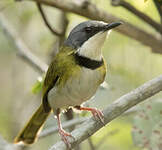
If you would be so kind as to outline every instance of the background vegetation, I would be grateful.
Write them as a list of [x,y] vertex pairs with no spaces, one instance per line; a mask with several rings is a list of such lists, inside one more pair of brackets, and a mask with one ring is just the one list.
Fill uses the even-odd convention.
[[[107,88],[100,88],[93,99],[87,102],[86,105],[93,106],[102,109],[119,97],[135,88],[145,82],[161,74],[162,74],[162,58],[161,54],[155,53],[152,52],[150,47],[146,46],[135,40],[118,32],[112,31],[107,40],[103,48],[103,54],[106,59],[108,66],[108,72],[106,77],[106,81],[108,84]],[[0,25],[0,99],[0,134],[8,141],[12,142],[19,130],[23,127],[25,123],[41,102],[41,93],[34,94],[32,91],[33,86],[40,74],[17,55],[17,50],[2,30]],[[161,105],[162,105],[161,95],[159,94],[147,101],[136,107],[130,112],[113,121],[108,125],[100,130],[88,140],[84,141],[79,148],[88,150],[92,149],[107,150],[105,149],[120,150],[136,150],[149,149],[158,150],[162,149],[162,144],[158,147],[160,136],[162,139],[162,129],[160,119],[162,115]],[[16,2],[12,0],[0,0],[0,14],[3,14],[9,23],[15,30],[18,35],[30,49],[30,51],[40,58],[44,62],[49,63],[58,39],[57,37],[52,34],[45,25],[37,8],[35,3],[27,1],[21,2]],[[92,0],[91,2],[95,4],[100,8],[128,22],[157,37],[161,36],[157,31],[138,17],[122,7],[116,7],[112,6],[110,0]],[[146,2],[143,0],[128,0],[126,1],[142,12],[146,14],[160,24],[160,17],[153,0],[147,0]],[[45,6],[44,9],[50,23],[57,31],[60,31],[60,16],[63,14],[57,9]],[[54,134],[47,137],[40,139],[28,149],[34,150],[37,149],[42,150],[47,149],[52,145],[58,141],[58,134]],[[83,21],[88,19],[71,13],[65,13],[68,20],[66,35],[66,37],[74,26]],[[45,128],[49,126],[57,126],[56,121],[52,115],[51,115],[46,124]],[[90,114],[80,113],[82,114],[74,114],[75,117],[82,116],[89,116]],[[159,138],[155,136],[154,129],[160,132]],[[144,137],[150,137],[154,137],[145,141]],[[149,119],[145,119],[146,115]],[[90,146],[91,141],[93,144]]]

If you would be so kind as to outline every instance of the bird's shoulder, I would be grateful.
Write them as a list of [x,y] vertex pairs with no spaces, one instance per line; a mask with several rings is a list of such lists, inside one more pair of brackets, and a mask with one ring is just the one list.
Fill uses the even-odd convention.
[[60,51],[56,56],[55,56],[50,64],[45,77],[43,87],[43,95],[47,93],[50,89],[51,88],[53,87],[56,82],[55,80],[60,78],[60,76],[62,76],[65,72],[71,68],[74,63],[74,61],[72,55],[74,52],[74,50],[68,47],[64,47],[63,49],[61,46]]

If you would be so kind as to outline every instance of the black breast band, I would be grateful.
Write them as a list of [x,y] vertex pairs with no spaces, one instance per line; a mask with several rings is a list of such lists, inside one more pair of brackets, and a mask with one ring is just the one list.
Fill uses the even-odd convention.
[[92,69],[93,70],[98,68],[103,65],[103,58],[101,61],[93,60],[89,58],[82,56],[81,56],[77,53],[75,53],[74,56],[77,64],[86,68]]

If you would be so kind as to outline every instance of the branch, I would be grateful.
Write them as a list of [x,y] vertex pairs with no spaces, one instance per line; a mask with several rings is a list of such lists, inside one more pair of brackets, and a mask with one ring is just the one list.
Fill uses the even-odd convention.
[[[118,21],[122,19],[116,17],[97,7],[92,3],[86,0],[82,0],[78,1],[74,0],[36,0],[29,0],[32,1],[42,3],[42,4],[50,6],[55,7],[62,10],[67,12],[71,12],[82,16],[87,17],[94,20],[101,20],[107,22]],[[122,26],[120,26],[117,28],[115,30],[136,40],[147,46],[151,47],[153,52],[158,53],[162,53],[162,41],[161,39],[154,36],[124,21],[121,21],[125,24]]]
[[39,11],[43,19],[45,24],[52,33],[53,34],[57,36],[63,36],[63,33],[59,33],[59,32],[52,28],[48,21],[46,16],[40,3],[38,2],[36,3]]
[[153,0],[154,3],[157,9],[160,16],[161,23],[162,25],[162,2],[161,2],[158,0]]
[[161,34],[162,34],[162,25],[161,25],[156,22],[151,18],[145,14],[136,9],[136,8],[127,2],[123,0],[113,0],[111,1],[113,6],[121,6],[123,7],[138,17],[150,25],[158,32]]
[[18,36],[14,30],[10,25],[10,24],[5,18],[1,12],[0,14],[0,25],[2,29],[2,30],[5,34],[7,36],[17,49],[17,52],[18,56],[19,56],[34,68],[35,68],[35,70],[42,74],[43,73],[47,71],[48,65],[44,63],[36,56],[31,53],[29,49],[25,44]]
[[[162,74],[161,76],[154,78],[154,79],[147,82],[141,86],[132,91],[125,95],[124,95],[118,99],[110,105],[103,111],[105,119],[105,125],[121,115],[122,114],[129,109],[145,100],[150,97],[161,91],[162,91]],[[96,132],[101,128],[103,127],[103,124],[98,121],[94,120],[92,116],[91,118],[87,120],[71,133],[74,138],[68,138],[68,139],[71,144],[72,148],[73,148],[92,135]],[[63,141],[60,141],[54,145],[49,149],[51,150],[66,150],[66,146]]]

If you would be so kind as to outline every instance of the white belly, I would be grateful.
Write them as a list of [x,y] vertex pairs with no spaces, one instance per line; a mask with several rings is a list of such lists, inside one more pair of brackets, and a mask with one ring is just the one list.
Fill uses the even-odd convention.
[[72,78],[67,81],[64,87],[60,89],[56,86],[48,92],[48,100],[51,107],[55,110],[58,108],[67,108],[70,106],[76,106],[81,104],[89,99],[95,94],[97,89],[101,83],[102,83],[104,78],[104,74],[99,70],[98,69],[94,70],[89,69],[85,68],[82,68],[80,75],[80,76],[75,77],[75,79],[72,79]]

